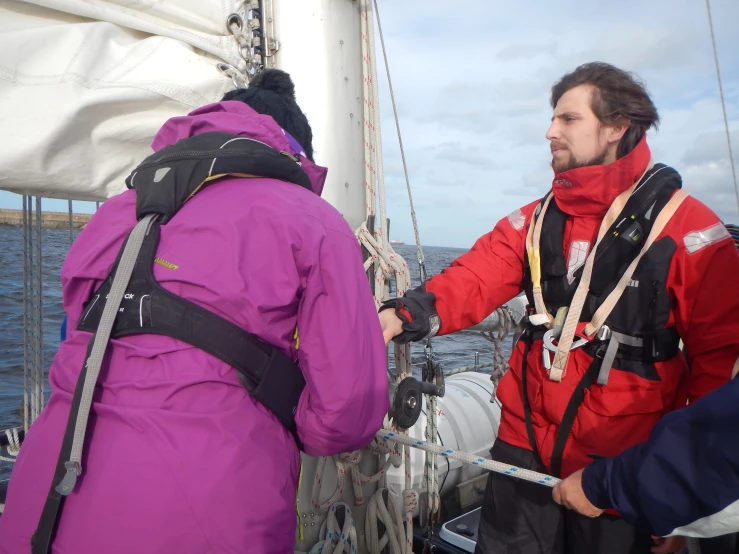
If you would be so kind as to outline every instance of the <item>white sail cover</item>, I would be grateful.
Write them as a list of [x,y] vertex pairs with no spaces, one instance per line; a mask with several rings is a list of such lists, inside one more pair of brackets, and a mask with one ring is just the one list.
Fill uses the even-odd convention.
[[226,91],[234,87],[232,80],[219,71],[216,64],[223,62],[245,71],[245,62],[239,54],[239,44],[229,32],[227,22],[229,15],[243,8],[244,0],[41,0],[33,3],[16,0],[0,0],[0,189],[29,195],[80,200],[103,200],[124,190],[124,180],[134,166],[151,152],[150,141],[164,120],[220,99]]

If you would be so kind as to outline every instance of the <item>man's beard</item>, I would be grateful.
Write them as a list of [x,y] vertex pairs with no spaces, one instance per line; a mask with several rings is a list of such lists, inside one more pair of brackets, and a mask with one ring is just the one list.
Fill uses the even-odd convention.
[[607,156],[607,150],[604,150],[601,154],[585,161],[576,159],[571,153],[568,159],[560,161],[561,167],[557,165],[554,159],[552,161],[552,167],[555,173],[562,173],[577,168],[597,165],[601,165],[604,163]]

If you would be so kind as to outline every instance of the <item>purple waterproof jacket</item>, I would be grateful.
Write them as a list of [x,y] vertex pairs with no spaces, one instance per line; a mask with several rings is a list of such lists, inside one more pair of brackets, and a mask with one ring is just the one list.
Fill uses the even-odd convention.
[[[295,500],[300,457],[293,439],[272,414],[250,397],[233,368],[204,352],[167,336],[141,335],[111,341],[102,370],[88,427],[82,475],[64,505],[52,551],[57,554],[238,553],[293,553],[296,524]],[[275,179],[225,179],[204,188],[163,227],[153,274],[165,288],[206,308],[276,346],[299,362],[307,383],[296,413],[297,430],[308,455],[330,455],[368,446],[388,409],[386,349],[356,238],[338,211],[319,197],[327,171],[301,158],[316,193]],[[51,483],[76,383],[91,334],[76,330],[83,306],[109,273],[126,235],[135,226],[135,191],[127,191],[105,202],[73,244],[62,270],[64,308],[69,318],[67,340],[62,343],[50,369],[51,397],[24,441],[9,484],[5,513],[0,518],[0,553],[27,553]],[[168,121],[153,141],[155,151],[198,133],[217,131],[248,136],[297,155],[299,148],[269,116],[260,115],[241,102],[221,102]]]

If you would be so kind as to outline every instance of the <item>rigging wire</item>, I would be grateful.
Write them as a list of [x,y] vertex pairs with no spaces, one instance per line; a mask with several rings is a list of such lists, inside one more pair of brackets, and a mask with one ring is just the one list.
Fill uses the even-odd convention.
[[732,149],[729,125],[726,109],[725,100],[718,57],[713,24],[710,6],[710,0],[705,1],[707,12],[716,71],[720,96],[729,155],[729,160],[731,168],[735,193],[737,201],[737,206],[739,209],[739,187],[737,184],[737,179]]
[[416,215],[414,208],[406,161],[396,105],[388,61],[384,40],[377,0],[373,0],[384,61],[393,111],[399,143],[406,185],[409,199],[411,216],[413,224],[415,237],[420,274],[421,284],[425,283],[427,279],[424,257],[420,239]]

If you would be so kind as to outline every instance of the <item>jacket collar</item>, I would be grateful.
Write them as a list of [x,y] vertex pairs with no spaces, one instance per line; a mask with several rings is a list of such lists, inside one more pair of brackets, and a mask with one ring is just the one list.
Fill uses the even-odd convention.
[[630,153],[611,164],[582,167],[555,174],[552,187],[554,198],[558,207],[568,215],[586,217],[603,217],[617,196],[636,182],[645,171],[652,156],[645,136]]

